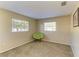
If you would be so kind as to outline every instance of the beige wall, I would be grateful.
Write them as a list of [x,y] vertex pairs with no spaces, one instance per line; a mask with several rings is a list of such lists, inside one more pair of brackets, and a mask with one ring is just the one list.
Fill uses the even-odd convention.
[[[62,44],[70,45],[70,16],[68,15],[68,16],[55,17],[55,18],[47,18],[47,19],[38,20],[38,24],[40,25],[38,26],[38,31],[44,32],[45,35],[45,39],[44,39],[45,41],[56,42],[56,43],[61,43]],[[45,32],[43,29],[43,28],[40,29],[40,26],[43,27],[43,24],[44,22],[56,22],[56,31],[55,32]],[[40,29],[40,30],[39,29]]]
[[[37,21],[25,16],[12,12],[1,9],[0,10],[0,53],[8,50],[16,47],[22,45],[31,41],[32,41],[32,33],[37,32],[35,31],[40,31],[45,33],[45,39],[43,40],[47,41],[59,43],[69,45],[70,41],[70,25],[69,27],[70,23],[70,16],[64,16],[52,18],[48,18],[40,20],[41,21],[37,20]],[[12,22],[11,24],[12,20],[11,21],[12,17],[15,18],[16,18],[29,21],[30,23],[30,30],[27,32],[12,33],[11,31],[12,29]],[[43,23],[44,22],[48,22],[49,21],[55,21],[57,24],[56,23],[57,27],[56,32],[46,32],[42,30],[44,29],[39,30],[40,28],[40,24],[42,27]]]
[[[36,30],[36,21],[28,17],[26,17],[22,15],[12,12],[1,9],[0,10],[0,53],[8,50],[16,47],[29,42],[32,41],[32,32],[33,34]],[[12,20],[11,21],[12,17],[15,18],[16,18],[29,21],[30,23],[30,30],[27,32],[18,32],[20,33],[16,32],[18,33],[13,33],[11,32],[12,28],[12,22],[11,24]]]
[[74,9],[74,10],[71,16],[71,45],[74,55],[75,56],[79,57],[79,27],[73,27],[73,15],[76,10],[79,6],[78,4]]

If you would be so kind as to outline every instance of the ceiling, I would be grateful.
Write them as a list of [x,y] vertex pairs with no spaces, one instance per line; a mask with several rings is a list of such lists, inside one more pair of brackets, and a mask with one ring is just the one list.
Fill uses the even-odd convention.
[[68,0],[67,5],[63,6],[61,6],[61,2],[63,1],[6,1],[4,2],[0,1],[0,7],[5,9],[9,9],[8,10],[16,12],[21,14],[27,16],[37,19],[43,18],[54,17],[60,16],[67,15],[71,14],[74,9],[75,5],[79,3],[78,1],[69,1]]

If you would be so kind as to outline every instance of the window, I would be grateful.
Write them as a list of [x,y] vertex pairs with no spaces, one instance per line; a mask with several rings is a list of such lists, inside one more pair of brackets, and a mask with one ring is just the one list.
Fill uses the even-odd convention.
[[13,17],[12,22],[12,32],[22,32],[29,31],[29,22],[24,20],[14,19]]
[[44,25],[44,31],[56,31],[56,22],[45,22]]

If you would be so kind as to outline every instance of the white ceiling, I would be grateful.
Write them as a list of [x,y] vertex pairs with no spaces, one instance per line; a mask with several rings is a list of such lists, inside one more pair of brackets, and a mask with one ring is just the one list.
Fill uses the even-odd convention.
[[74,9],[75,5],[79,3],[78,1],[75,1],[71,2],[73,1],[68,1],[66,6],[61,6],[61,2],[63,1],[22,1],[24,2],[20,1],[12,1],[14,2],[10,1],[6,1],[8,2],[0,2],[0,7],[3,8],[7,9],[11,11],[13,11],[21,14],[27,16],[38,19],[42,18],[55,17],[60,16],[67,15],[71,14]]

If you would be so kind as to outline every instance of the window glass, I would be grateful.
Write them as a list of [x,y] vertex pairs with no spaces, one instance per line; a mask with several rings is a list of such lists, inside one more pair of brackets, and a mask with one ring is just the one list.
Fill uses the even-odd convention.
[[12,32],[20,32],[29,31],[29,22],[28,21],[16,19],[12,18]]
[[44,31],[56,31],[56,22],[45,22],[44,25]]

